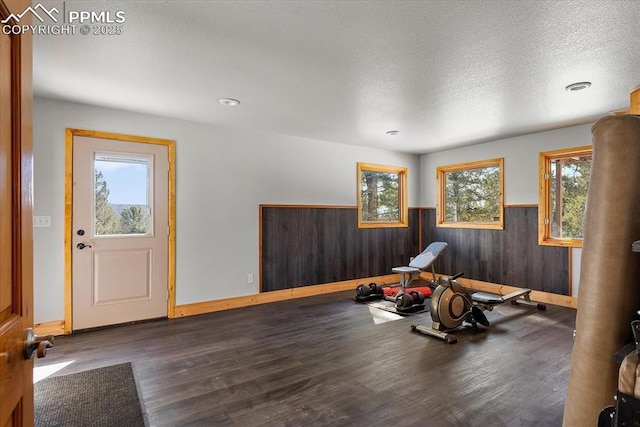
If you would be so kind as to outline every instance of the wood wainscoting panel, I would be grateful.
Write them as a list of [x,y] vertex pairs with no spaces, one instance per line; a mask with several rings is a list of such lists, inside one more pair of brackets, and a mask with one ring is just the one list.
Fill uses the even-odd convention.
[[176,317],[183,317],[202,314],[219,311],[287,300],[343,291],[353,290],[354,299],[356,287],[360,284],[374,282],[385,286],[399,283],[399,275],[395,274],[382,276],[362,278],[333,283],[305,286],[267,292],[262,292],[258,294],[214,300],[181,305],[176,306]]
[[[461,277],[455,280],[465,287],[473,291],[486,292],[501,295],[505,295],[519,289],[518,287],[492,283]],[[578,299],[572,296],[533,290],[530,295],[531,300],[536,302],[570,308],[577,309]],[[432,275],[425,273],[420,273],[423,279],[428,280]],[[435,274],[439,278],[442,274]]]
[[419,253],[419,209],[409,209],[409,227],[399,228],[358,228],[357,207],[331,206],[279,206],[261,205],[260,209],[261,291],[272,291],[318,284],[340,282],[359,278],[388,275],[393,267],[407,265],[411,257]]
[[446,241],[449,245],[446,252],[437,260],[436,271],[447,274],[463,272],[465,278],[499,284],[506,284],[524,287],[553,294],[570,295],[569,249],[565,247],[542,246],[538,245],[537,220],[538,212],[537,207],[529,206],[517,207],[506,207],[504,214],[505,219],[504,230],[497,230],[442,228],[435,226],[435,209],[421,209],[423,246],[432,241]]
[[[270,303],[274,303],[288,300],[351,290],[355,297],[355,289],[359,284],[375,282],[383,286],[396,285],[399,281],[399,275],[392,274],[383,276],[365,278],[325,284],[305,286],[250,295],[180,305],[176,306],[176,317],[185,317]],[[470,279],[461,278],[457,280],[464,286],[476,291],[481,291],[504,295],[517,289],[512,286],[484,282]],[[577,298],[569,296],[553,294],[539,291],[532,291],[531,298],[535,301],[564,307],[577,308]],[[431,273],[425,272],[420,274],[425,281],[431,279]]]

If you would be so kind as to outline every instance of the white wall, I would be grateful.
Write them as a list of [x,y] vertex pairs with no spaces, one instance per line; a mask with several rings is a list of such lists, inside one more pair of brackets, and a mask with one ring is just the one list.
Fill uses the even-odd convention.
[[504,157],[504,201],[505,205],[530,204],[538,204],[538,157],[540,152],[588,145],[592,144],[591,129],[592,123],[555,130],[543,132],[489,142],[472,146],[422,155],[420,162],[421,177],[420,202],[422,207],[435,207],[436,201],[436,167],[452,164]]
[[210,126],[196,123],[45,99],[35,98],[34,106],[34,215],[51,216],[51,228],[34,228],[34,299],[36,323],[64,319],[64,159],[65,131],[67,127],[161,138],[176,140],[176,301],[177,305],[258,293],[259,283],[247,284],[247,273],[259,277],[258,206],[265,203],[300,204],[356,205],[356,162],[366,162],[409,167],[409,206],[419,206],[420,160],[418,156],[294,137]]

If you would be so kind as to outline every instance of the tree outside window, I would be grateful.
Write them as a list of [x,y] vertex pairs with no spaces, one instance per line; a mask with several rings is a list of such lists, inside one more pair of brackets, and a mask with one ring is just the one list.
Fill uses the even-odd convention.
[[407,168],[358,163],[358,228],[388,227],[408,227],[407,187]]
[[503,158],[437,167],[438,202],[436,207],[437,227],[486,228],[503,229]]
[[103,176],[102,172],[95,170],[95,235],[102,235],[117,234],[120,227],[120,216],[109,202],[108,200],[110,192],[108,188],[108,185]]
[[[137,187],[138,193],[146,194],[148,190],[147,185],[147,175],[148,165],[143,161],[136,159],[135,163],[130,159],[105,159],[97,157],[95,163],[95,236],[116,235],[148,234],[150,230],[149,223],[148,206],[146,201],[140,201],[136,204],[131,202],[125,203],[113,203],[113,199],[118,200],[118,196],[114,198],[109,187],[109,180],[103,171],[105,167],[110,166],[113,170],[109,176],[114,180],[114,173],[121,175],[120,179],[127,178],[131,179],[128,183],[129,188]],[[135,175],[127,174],[123,175],[127,169],[139,167],[143,171]]]
[[539,222],[539,243],[545,245],[581,247],[584,227],[584,217],[592,157],[592,146],[581,147],[540,153],[539,161],[540,165]]

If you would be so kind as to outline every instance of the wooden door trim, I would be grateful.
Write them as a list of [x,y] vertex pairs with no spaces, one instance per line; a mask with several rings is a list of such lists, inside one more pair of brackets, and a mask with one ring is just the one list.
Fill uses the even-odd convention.
[[169,169],[168,196],[168,222],[169,220],[167,285],[168,293],[167,310],[169,318],[175,318],[175,176],[175,141],[171,140],[81,129],[67,128],[65,142],[65,207],[64,244],[65,250],[64,254],[65,311],[64,332],[69,335],[72,331],[72,232],[73,150],[74,136],[116,140],[120,141],[162,145],[167,146],[168,150]]
[[[19,400],[8,417],[6,411],[0,414],[1,423],[11,425],[33,425],[33,359],[22,360],[22,341],[27,328],[33,326],[33,235],[32,226],[33,204],[33,177],[32,60],[32,34],[27,31],[20,34],[7,34],[11,48],[10,59],[9,90],[11,119],[9,124],[11,128],[10,157],[6,159],[11,168],[11,210],[9,214],[12,224],[11,249],[14,255],[11,260],[11,285],[12,291],[10,309],[0,316],[0,337],[8,339],[8,357],[13,359],[2,373],[2,382],[6,379],[4,375],[10,371],[15,372],[14,366],[19,363],[22,377],[14,376],[16,383],[20,384],[21,390],[11,390],[15,395],[19,393]],[[24,0],[0,0],[0,19],[6,19],[12,12],[17,13],[27,8],[31,3]],[[9,404],[4,399],[7,384],[3,384],[3,394],[0,399],[4,405]],[[31,17],[27,15],[21,23],[27,25],[31,24]],[[4,334],[14,334],[10,339]],[[3,411],[7,406],[0,405]],[[4,346],[5,342],[1,342],[0,347]]]

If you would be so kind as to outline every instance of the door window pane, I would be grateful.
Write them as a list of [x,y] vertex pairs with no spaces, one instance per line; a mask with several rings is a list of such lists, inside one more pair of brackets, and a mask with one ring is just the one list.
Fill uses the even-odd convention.
[[150,158],[143,157],[96,154],[94,162],[95,180],[95,235],[115,235],[150,234],[151,214],[149,199]]

